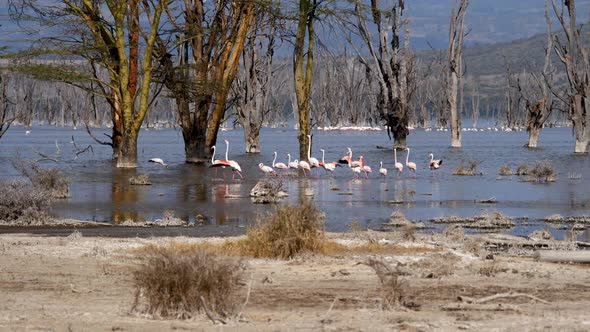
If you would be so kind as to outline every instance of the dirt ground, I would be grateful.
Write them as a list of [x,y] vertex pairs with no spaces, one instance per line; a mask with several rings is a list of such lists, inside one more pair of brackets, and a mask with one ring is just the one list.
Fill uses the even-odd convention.
[[[533,249],[543,241],[522,243],[520,239],[505,236],[417,235],[414,241],[403,240],[401,233],[357,232],[328,235],[334,240],[346,245],[356,245],[368,242],[391,246],[391,250],[380,253],[349,252],[329,255],[307,255],[294,260],[247,259],[251,296],[243,312],[244,319],[223,325],[215,324],[204,315],[190,320],[159,319],[131,312],[134,296],[133,270],[139,262],[133,249],[149,243],[216,241],[229,241],[233,239],[201,239],[184,237],[166,238],[117,238],[83,237],[78,232],[66,237],[51,237],[27,234],[1,234],[0,242],[0,330],[26,331],[37,330],[75,331],[134,330],[151,331],[174,330],[229,330],[252,331],[331,330],[371,331],[394,330],[423,331],[487,330],[554,331],[590,331],[590,265],[545,263],[535,261],[532,257]],[[380,281],[372,268],[362,263],[371,258],[381,260],[402,270],[401,303],[391,310],[381,310]],[[503,295],[478,304],[473,301],[497,294]],[[547,242],[548,247],[572,246]]]

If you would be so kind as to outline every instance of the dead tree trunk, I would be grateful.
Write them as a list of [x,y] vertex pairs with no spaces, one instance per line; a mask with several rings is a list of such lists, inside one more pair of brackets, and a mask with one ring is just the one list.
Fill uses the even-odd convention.
[[449,35],[448,60],[449,67],[448,72],[449,77],[448,81],[449,83],[447,93],[447,107],[449,111],[451,119],[451,147],[461,148],[461,115],[458,111],[457,100],[462,71],[461,67],[462,47],[465,34],[464,29],[464,21],[469,1],[467,0],[460,0],[459,8],[457,9],[457,0],[455,0],[455,4],[451,16]]
[[551,0],[554,12],[561,25],[565,35],[566,40],[563,44],[555,34],[554,38],[556,42],[555,51],[561,61],[565,66],[569,84],[568,95],[570,110],[570,115],[573,125],[575,140],[574,153],[587,153],[590,141],[590,130],[587,128],[590,123],[590,64],[589,51],[581,37],[581,27],[578,27],[576,21],[576,11],[575,0],[563,0],[562,3],[567,10],[567,19],[564,13],[557,5],[555,0]]
[[[363,12],[363,2],[357,0],[355,6],[358,23],[359,34],[369,49],[374,65],[371,66],[365,58],[359,54],[359,59],[377,79],[379,84],[379,94],[377,100],[377,109],[388,130],[389,138],[393,133],[394,143],[394,148],[402,148],[406,146],[406,138],[409,133],[408,126],[409,119],[408,114],[409,91],[408,86],[409,82],[412,78],[408,75],[408,64],[410,56],[409,47],[409,22],[407,18],[403,20],[403,13],[405,5],[403,0],[394,1],[386,8],[381,8],[378,0],[372,1],[369,9],[372,20],[377,29],[379,43],[377,52]],[[403,45],[399,44],[402,33],[404,38]],[[391,31],[391,43],[387,42]]]
[[[260,26],[265,19],[261,14],[255,18],[254,28],[250,30],[243,53],[242,60],[242,69],[238,74],[238,78],[234,83],[235,94],[239,96],[236,109],[237,118],[244,130],[244,136],[246,148],[246,153],[260,153],[260,130],[264,122],[265,114],[269,112],[269,102],[270,84],[272,77],[272,63],[274,51],[275,33],[276,28],[272,20],[267,27],[268,31],[262,34],[258,35],[263,27]],[[260,53],[264,44],[266,47],[266,51],[263,57]]]
[[547,24],[547,46],[545,52],[545,56],[542,77],[537,78],[538,85],[540,86],[542,94],[541,98],[534,104],[528,99],[526,99],[526,108],[528,112],[527,123],[527,131],[529,135],[529,139],[526,146],[529,148],[536,148],[542,127],[552,112],[553,107],[553,103],[550,99],[549,89],[553,79],[553,72],[551,68],[551,54],[553,47],[552,25],[549,13],[548,4],[548,0],[546,0],[545,7],[545,16]]

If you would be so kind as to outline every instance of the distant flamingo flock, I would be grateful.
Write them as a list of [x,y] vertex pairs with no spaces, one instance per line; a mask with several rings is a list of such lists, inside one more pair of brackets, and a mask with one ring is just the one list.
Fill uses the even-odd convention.
[[[276,151],[273,154],[272,166],[261,163],[258,164],[259,170],[264,174],[268,176],[279,176],[287,174],[291,170],[302,170],[304,177],[311,176],[313,169],[323,168],[326,174],[333,174],[336,168],[345,165],[351,170],[354,178],[359,178],[363,174],[366,179],[372,171],[371,167],[365,164],[364,158],[362,155],[358,157],[358,160],[354,160],[352,150],[349,146],[345,155],[337,161],[325,162],[325,149],[320,149],[322,156],[321,161],[311,156],[311,143],[307,151],[307,161],[295,159],[291,161],[291,154],[287,154],[288,160],[286,164],[281,162],[276,162],[278,155]],[[210,167],[226,169],[232,169],[232,179],[235,179],[235,173],[243,178],[241,166],[235,161],[229,159],[229,140],[224,140],[226,145],[225,160],[215,159],[216,151],[216,146],[212,147],[213,153]],[[410,148],[407,147],[403,150],[406,152],[405,167],[412,172],[413,178],[416,178],[417,165],[409,160]],[[443,159],[434,159],[434,155],[430,153],[428,166],[431,171],[439,169],[443,163]],[[405,165],[398,161],[396,148],[394,150],[394,167],[396,171],[396,177],[401,176]],[[385,178],[388,174],[388,170],[383,167],[383,161],[380,161],[379,175]],[[161,158],[153,158],[148,161],[169,167]],[[312,135],[307,135],[310,140]]]

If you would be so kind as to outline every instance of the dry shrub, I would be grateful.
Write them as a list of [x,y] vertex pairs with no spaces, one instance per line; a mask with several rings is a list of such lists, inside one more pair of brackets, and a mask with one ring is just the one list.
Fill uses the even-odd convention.
[[425,258],[415,262],[410,263],[410,268],[414,270],[422,270],[423,277],[434,278],[439,278],[445,276],[453,275],[455,272],[457,264],[461,261],[460,257],[450,252],[448,252],[443,254],[437,253],[430,255]]
[[452,174],[454,175],[463,176],[467,176],[482,175],[482,173],[477,173],[477,166],[482,162],[480,161],[474,161],[470,160],[466,161],[465,160],[461,160],[460,166],[454,170]]
[[412,242],[416,240],[416,233],[417,227],[414,225],[407,225],[402,228],[402,239],[406,241],[410,241]]
[[461,241],[463,241],[465,235],[464,230],[462,226],[457,224],[452,224],[448,226],[447,226],[443,232],[442,233],[444,236],[456,242]]
[[524,176],[529,175],[530,169],[529,171],[529,167],[525,164],[522,164],[518,166],[516,171],[516,175],[520,176]]
[[530,180],[538,182],[552,182],[556,181],[556,175],[555,170],[551,163],[545,160],[546,161],[537,161],[534,165],[534,167],[530,170],[528,175]]
[[51,195],[47,192],[42,190],[38,190],[27,183],[23,181],[16,181],[14,182],[0,182],[0,221],[13,225],[40,225],[52,220],[49,215],[49,211],[51,200]]
[[495,277],[497,274],[502,273],[508,271],[508,270],[509,269],[501,267],[494,259],[494,261],[490,261],[483,264],[479,269],[479,274],[483,276],[490,277]]
[[306,202],[297,206],[291,205],[287,205],[279,207],[272,213],[258,220],[256,225],[248,230],[246,238],[238,243],[241,252],[246,255],[256,257],[269,257],[286,259],[290,259],[303,252],[313,252],[311,253],[323,252],[323,245],[325,237],[324,228],[324,215],[312,202]]
[[362,231],[362,227],[361,222],[357,220],[353,220],[352,222],[348,224],[348,232],[353,233],[358,233]]
[[265,204],[278,202],[282,198],[287,196],[286,192],[283,191],[283,187],[284,183],[281,179],[262,179],[256,183],[255,187],[251,188],[250,195],[253,203]]
[[223,257],[206,250],[194,250],[195,247],[172,243],[167,245],[149,245],[142,249],[142,263],[134,274],[136,293],[135,301],[132,310],[160,317],[187,319],[193,317],[198,313],[205,312],[209,315],[215,314],[224,318],[234,318],[240,308],[240,290],[242,286],[245,267],[242,262],[233,258]]
[[141,174],[141,175],[130,177],[129,180],[130,185],[149,185],[153,184],[149,181],[149,175],[147,174]]
[[507,166],[502,166],[499,170],[499,175],[505,176],[509,176],[513,175],[512,171],[510,167],[511,166],[505,165]]
[[373,259],[369,259],[363,263],[373,268],[379,279],[380,285],[379,293],[382,300],[382,310],[390,310],[399,307],[405,294],[405,290],[408,284],[399,278],[399,274],[396,269],[381,260]]
[[61,175],[59,169],[55,168],[43,168],[36,162],[24,160],[18,156],[12,160],[13,167],[26,177],[27,177],[35,189],[47,191],[55,198],[65,198],[69,197],[69,183]]

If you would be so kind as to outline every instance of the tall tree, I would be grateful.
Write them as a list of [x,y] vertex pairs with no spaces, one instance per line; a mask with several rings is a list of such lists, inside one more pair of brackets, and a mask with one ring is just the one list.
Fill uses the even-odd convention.
[[[458,111],[457,99],[460,82],[462,74],[462,48],[465,35],[464,22],[469,0],[461,0],[455,0],[451,15],[449,33],[449,40],[447,57],[448,63],[448,76],[447,101],[447,107],[450,114],[451,138],[451,147],[461,147],[461,115]],[[460,6],[457,8],[458,1]]]
[[[89,90],[89,82],[97,82],[100,84],[90,86],[99,90],[94,92],[106,98],[111,105],[113,126],[112,147],[117,160],[117,167],[130,168],[137,167],[137,141],[140,129],[150,104],[150,86],[152,82],[153,62],[152,54],[157,32],[160,28],[160,17],[171,0],[143,1],[135,0],[125,1],[103,0],[62,0],[51,2],[32,0],[15,0],[12,7],[22,9],[47,28],[59,29],[54,36],[40,39],[46,45],[29,54],[53,54],[67,57],[78,56],[89,60],[89,65],[85,67],[78,64],[71,66],[56,66],[49,64],[29,66],[29,73],[39,72],[39,67],[43,67],[41,73],[48,78],[55,79],[73,84]],[[107,73],[106,78],[99,77],[99,68],[104,68]]]
[[277,38],[277,33],[279,29],[277,15],[259,6],[253,25],[248,34],[242,57],[242,66],[234,83],[233,91],[237,98],[236,105],[236,113],[238,121],[243,126],[246,149],[246,153],[260,153],[260,131],[266,116],[270,111],[270,94],[274,76],[273,61]]
[[[575,0],[561,0],[561,8],[557,5],[556,0],[551,0],[553,10],[562,27],[565,37],[565,41],[560,40],[558,36],[554,35],[555,45],[554,49],[558,57],[565,67],[569,85],[567,92],[569,101],[570,117],[573,125],[575,140],[574,153],[587,153],[590,142],[590,103],[590,48],[581,36],[581,31],[582,27],[578,27],[576,20],[576,9]],[[567,17],[564,11],[564,6],[567,12]]]
[[[176,102],[184,139],[186,161],[198,163],[207,161],[211,154],[211,147],[216,143],[218,132],[225,115],[228,94],[238,69],[239,62],[248,32],[253,22],[255,1],[222,0],[211,3],[204,0],[193,1],[185,0],[179,17],[169,10],[167,16],[173,33],[161,34],[158,39],[157,56],[160,60],[160,78],[170,91]],[[170,53],[170,49],[177,49],[176,64]]]
[[311,135],[311,125],[309,107],[313,74],[313,66],[315,39],[314,28],[314,24],[317,19],[318,0],[300,0],[297,19],[297,27],[294,44],[293,57],[294,84],[299,122],[299,129],[298,133],[300,160],[307,160],[307,154],[308,148],[311,144],[308,135]]
[[[359,0],[355,0],[355,7],[358,32],[363,41],[367,46],[372,59],[372,64],[359,54],[360,59],[377,79],[380,91],[377,100],[377,109],[382,119],[386,122],[388,133],[392,132],[394,139],[394,148],[402,148],[406,146],[408,132],[410,94],[412,90],[408,88],[411,78],[409,73],[411,58],[409,47],[409,19],[404,16],[405,2],[401,0],[389,2],[382,8],[378,0],[372,0],[369,9]],[[368,26],[366,9],[367,9],[378,34],[378,46],[373,45],[374,39]],[[403,37],[403,44],[399,42]]]

